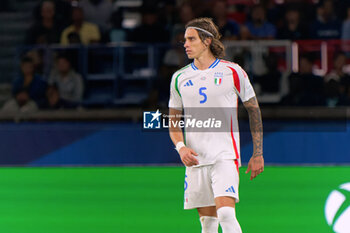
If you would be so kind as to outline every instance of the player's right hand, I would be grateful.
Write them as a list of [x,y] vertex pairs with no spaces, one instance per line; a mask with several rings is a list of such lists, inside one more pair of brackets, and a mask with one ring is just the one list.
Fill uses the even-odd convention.
[[199,156],[198,155],[195,151],[190,148],[183,146],[179,151],[180,156],[181,160],[185,166],[189,167],[191,166],[198,165],[199,163],[195,156]]

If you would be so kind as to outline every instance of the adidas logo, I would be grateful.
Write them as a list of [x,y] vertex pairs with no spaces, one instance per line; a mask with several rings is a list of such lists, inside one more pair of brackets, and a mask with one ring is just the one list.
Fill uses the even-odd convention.
[[189,82],[188,80],[184,86],[193,86],[193,84],[191,80],[189,80]]
[[224,191],[227,192],[231,192],[235,193],[234,187],[232,186],[226,190]]

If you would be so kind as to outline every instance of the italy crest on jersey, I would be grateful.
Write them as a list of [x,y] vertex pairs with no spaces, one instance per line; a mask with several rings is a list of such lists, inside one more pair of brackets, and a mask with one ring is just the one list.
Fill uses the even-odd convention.
[[219,86],[222,82],[223,74],[223,72],[215,72],[214,75],[214,79],[215,85]]

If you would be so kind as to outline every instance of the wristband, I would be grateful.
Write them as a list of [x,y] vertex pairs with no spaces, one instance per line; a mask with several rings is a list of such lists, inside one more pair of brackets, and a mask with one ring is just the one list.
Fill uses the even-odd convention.
[[175,148],[179,154],[179,150],[183,147],[185,147],[185,146],[184,142],[181,141],[176,144],[176,148]]

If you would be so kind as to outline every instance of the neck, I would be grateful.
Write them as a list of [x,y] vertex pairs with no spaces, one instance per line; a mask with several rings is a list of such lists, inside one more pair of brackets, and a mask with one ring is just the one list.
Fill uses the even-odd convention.
[[344,73],[343,74],[343,69],[342,68],[338,68],[337,70],[336,68],[336,73],[339,75],[343,75]]
[[27,86],[31,83],[33,79],[33,75],[31,74],[26,74],[25,76],[24,74],[24,79],[23,86]]
[[83,22],[75,22],[77,23],[73,23],[74,27],[78,30],[80,30],[80,29],[82,26]]
[[45,26],[43,27],[50,28],[53,26],[53,20],[48,18],[47,19],[43,19],[42,24]]
[[216,59],[212,54],[208,52],[208,53],[203,55],[199,57],[194,59],[194,65],[200,70],[204,70],[209,68],[209,67]]
[[69,69],[68,71],[64,71],[60,72],[62,78],[65,78],[68,74],[70,71]]

